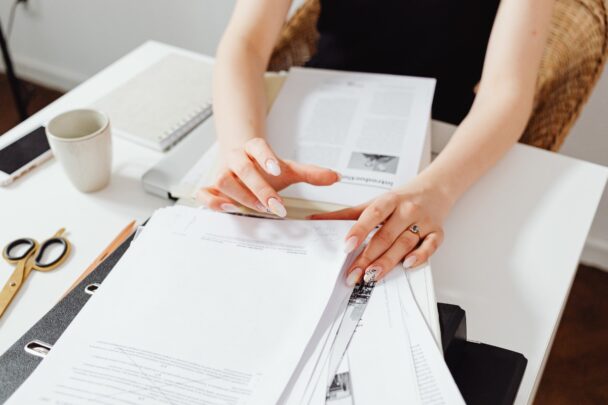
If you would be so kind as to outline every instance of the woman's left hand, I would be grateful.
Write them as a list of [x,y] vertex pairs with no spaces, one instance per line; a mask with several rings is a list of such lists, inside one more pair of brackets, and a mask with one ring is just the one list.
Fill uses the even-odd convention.
[[345,252],[349,253],[355,250],[379,224],[381,228],[375,233],[368,244],[351,266],[347,280],[349,285],[355,285],[363,274],[365,282],[378,281],[397,265],[402,259],[404,268],[411,268],[423,263],[434,253],[443,240],[444,235],[442,224],[453,203],[452,199],[438,187],[433,186],[419,176],[405,186],[385,194],[368,203],[334,212],[311,215],[310,219],[321,219],[358,220],[345,237]]

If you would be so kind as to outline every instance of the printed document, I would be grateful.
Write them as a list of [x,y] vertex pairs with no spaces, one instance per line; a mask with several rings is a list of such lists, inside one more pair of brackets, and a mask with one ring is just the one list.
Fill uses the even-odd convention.
[[[304,370],[298,375],[298,379],[290,391],[284,403],[289,404],[307,404],[324,403],[327,389],[331,382],[330,376],[333,378],[345,354],[355,329],[359,322],[374,288],[375,283],[361,283],[349,291],[350,295],[342,306],[342,311],[340,316],[334,318],[334,322],[316,348],[314,355],[309,356]],[[344,297],[344,293],[339,296]]]
[[406,272],[401,268],[396,268],[383,280],[376,285],[372,296],[369,301],[360,326],[353,338],[344,361],[327,393],[327,405],[419,404],[423,405],[464,404],[462,397],[446,365],[441,351],[437,345],[425,321],[415,300]]
[[415,176],[420,168],[425,139],[428,131],[435,80],[395,75],[343,72],[308,68],[292,68],[270,111],[267,122],[268,140],[278,155],[284,158],[331,168],[343,175],[341,182],[328,188],[300,184],[289,187],[282,194],[287,197],[351,206],[365,202]]
[[[311,342],[319,322],[331,301],[344,301],[351,293],[345,287],[345,256],[342,252],[342,240],[352,223],[345,221],[285,221],[250,218],[176,206],[157,211],[114,269],[34,373],[9,400],[8,404],[78,404],[88,402],[110,404],[206,404],[229,405],[277,403]],[[341,290],[344,296],[334,300],[335,290]]]

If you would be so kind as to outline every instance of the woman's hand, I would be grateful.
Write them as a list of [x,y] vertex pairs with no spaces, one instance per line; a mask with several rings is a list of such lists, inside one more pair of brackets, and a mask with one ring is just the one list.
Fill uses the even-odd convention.
[[442,224],[454,201],[437,187],[432,186],[419,176],[404,187],[387,193],[368,203],[334,212],[314,215],[309,219],[358,219],[345,238],[345,251],[349,253],[355,250],[377,226],[382,225],[352,265],[347,280],[350,285],[355,285],[363,275],[365,282],[378,281],[404,259],[403,266],[407,269],[425,262],[435,251],[442,242],[444,234]]
[[280,217],[286,217],[286,211],[282,198],[278,195],[278,191],[294,183],[303,182],[319,186],[332,185],[340,179],[339,174],[329,169],[278,159],[264,138],[254,138],[235,148],[223,148],[221,153],[222,167],[213,186],[200,189],[196,197],[208,207],[214,210],[228,212],[239,212],[238,204],[260,212],[272,213]]

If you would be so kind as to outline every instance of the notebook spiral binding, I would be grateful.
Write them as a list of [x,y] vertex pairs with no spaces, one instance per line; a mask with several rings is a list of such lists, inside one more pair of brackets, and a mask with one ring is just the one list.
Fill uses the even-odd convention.
[[212,114],[212,104],[208,102],[187,113],[183,119],[175,123],[165,130],[161,136],[158,139],[164,149],[174,145],[187,134]]

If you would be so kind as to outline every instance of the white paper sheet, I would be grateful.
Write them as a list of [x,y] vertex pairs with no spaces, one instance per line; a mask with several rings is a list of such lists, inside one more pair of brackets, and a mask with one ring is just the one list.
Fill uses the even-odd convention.
[[[339,332],[342,320],[345,315],[350,296],[353,289],[338,283],[329,303],[301,360],[291,380],[288,384],[279,403],[292,405],[305,403],[311,392],[319,381],[321,375],[326,376],[319,370],[326,364],[331,352],[340,350],[344,354],[346,347],[337,349],[334,346],[335,337]],[[352,260],[346,260],[345,269],[349,268]]]
[[327,391],[346,353],[349,344],[363,314],[368,301],[373,291],[374,283],[369,284],[359,284],[352,292],[348,300],[348,304],[343,309],[342,315],[335,320],[335,325],[331,328],[329,342],[325,346],[318,357],[310,382],[302,396],[301,404],[324,404]]
[[292,68],[268,116],[267,124],[268,140],[278,154],[284,158],[331,168],[341,173],[343,177],[341,182],[326,189],[300,184],[289,187],[282,194],[287,197],[352,206],[366,201],[414,177],[420,168],[426,136],[428,132],[435,80],[393,75],[356,73],[305,68]]
[[326,394],[324,402],[319,402],[319,404],[334,405],[354,405],[353,389],[350,374],[350,368],[348,362],[348,356],[346,356],[341,364],[339,369]]
[[[405,273],[418,308],[428,327],[436,341],[437,347],[441,349],[441,339],[438,319],[437,304],[433,284],[431,268],[429,262],[414,269],[408,269]],[[353,389],[350,374],[350,367],[347,352],[342,360],[336,374],[331,376],[332,380],[328,390],[326,401],[327,405],[354,405]],[[395,271],[402,271],[399,266]]]
[[426,323],[434,338],[438,348],[442,350],[441,337],[437,301],[434,288],[434,285],[430,261],[413,269],[409,269],[405,272],[416,303]]
[[[328,386],[331,382],[329,376],[335,374],[345,354],[356,327],[363,313],[373,289],[374,283],[364,285],[360,284],[353,288],[346,289],[338,284],[335,290],[330,303],[315,333],[322,334],[322,339],[313,338],[311,344],[316,344],[316,347],[308,347],[301,364],[286,391],[281,403],[293,405],[298,404],[324,404]],[[345,269],[351,268],[352,260],[358,256],[365,246],[363,243],[356,251],[351,254],[345,263]],[[338,309],[338,315],[329,312],[333,307]]]
[[358,405],[391,404],[416,404],[429,405],[452,404],[464,404],[464,402],[414,298],[404,269],[394,269],[387,277],[376,286],[363,317],[361,327],[354,336],[348,351],[348,365],[352,382],[354,402]]
[[220,214],[184,207],[174,207],[157,211],[141,234],[70,326],[45,360],[10,400],[8,404],[66,404],[93,401],[109,404],[137,403],[142,404],[275,404],[295,369],[330,299],[337,283],[344,283],[342,247],[343,237],[352,224],[348,222],[284,221],[263,220]]

